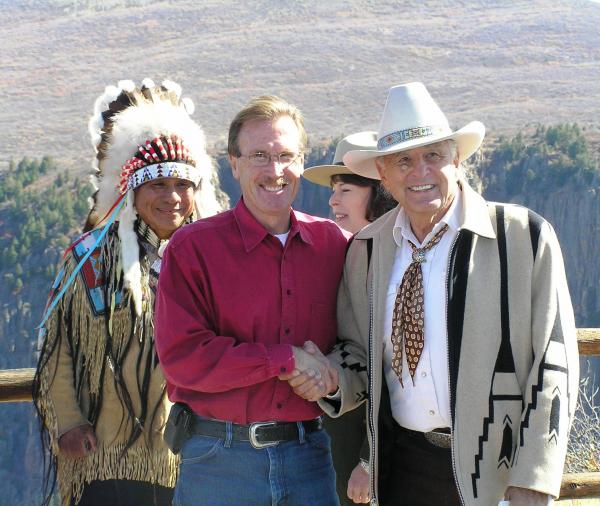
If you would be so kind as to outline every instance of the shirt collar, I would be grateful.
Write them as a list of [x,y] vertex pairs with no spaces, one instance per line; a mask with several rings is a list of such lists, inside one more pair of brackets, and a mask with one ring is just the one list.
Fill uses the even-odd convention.
[[400,209],[396,218],[392,233],[397,246],[401,246],[402,242],[402,238],[409,240],[418,247],[426,243],[446,224],[451,232],[457,232],[460,228],[460,218],[462,211],[462,191],[458,190],[450,207],[439,222],[435,224],[433,228],[428,235],[424,238],[423,243],[420,243],[414,234],[410,226],[409,218],[403,208]]
[[[495,230],[489,213],[488,204],[481,195],[474,190],[465,180],[461,180],[460,185],[462,189],[461,196],[461,209],[458,218],[459,225],[458,230],[467,230],[482,237],[492,239],[496,238]],[[365,227],[355,235],[355,239],[362,240],[374,239],[383,234],[386,236],[392,235],[393,227],[396,221],[400,206],[395,208]]]
[[[259,245],[270,234],[263,225],[259,223],[246,206],[242,197],[233,210],[233,214],[237,224],[246,252],[249,252]],[[288,239],[288,244],[297,234],[303,242],[312,245],[313,241],[311,233],[302,217],[302,215],[291,209],[290,214],[290,227]]]

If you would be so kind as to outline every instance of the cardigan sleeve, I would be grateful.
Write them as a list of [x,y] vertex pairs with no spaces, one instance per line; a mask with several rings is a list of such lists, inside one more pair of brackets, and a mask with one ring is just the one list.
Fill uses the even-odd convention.
[[575,324],[561,250],[555,232],[545,221],[542,225],[532,274],[531,301],[531,344],[534,358],[524,391],[524,407],[521,418],[517,446],[517,454],[510,472],[508,485],[536,490],[557,497],[559,493],[568,440],[569,431],[575,411],[578,389],[579,367]]
[[[342,280],[338,292],[337,306],[338,342],[332,352],[328,355],[338,372],[340,393],[340,397],[335,403],[324,398],[319,401],[319,405],[329,416],[336,417],[357,407],[367,398],[367,374],[368,336],[361,332],[357,317],[355,313],[359,308],[354,307],[350,287],[352,280],[364,275],[366,281],[366,269],[367,265],[365,241],[353,241],[348,251]],[[356,270],[357,265],[364,266],[365,270]]]

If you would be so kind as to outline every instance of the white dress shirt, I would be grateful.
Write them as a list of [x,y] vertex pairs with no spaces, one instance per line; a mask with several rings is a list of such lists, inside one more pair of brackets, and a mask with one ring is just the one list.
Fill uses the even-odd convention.
[[[393,417],[400,426],[413,430],[425,432],[438,428],[451,426],[449,391],[448,351],[446,315],[447,307],[447,275],[450,251],[459,231],[459,217],[462,208],[460,190],[456,196],[448,211],[421,243],[416,238],[411,229],[408,217],[401,208],[392,232],[397,246],[394,263],[387,291],[383,340],[384,346],[384,371],[389,391]],[[403,344],[402,387],[397,375],[391,367],[392,353],[391,333],[392,315],[398,290],[405,272],[412,261],[412,248],[408,243],[408,239],[419,248],[424,246],[439,230],[444,224],[448,224],[448,229],[437,244],[426,253],[426,260],[422,265],[424,296],[424,346],[414,378],[414,385],[410,376]]]

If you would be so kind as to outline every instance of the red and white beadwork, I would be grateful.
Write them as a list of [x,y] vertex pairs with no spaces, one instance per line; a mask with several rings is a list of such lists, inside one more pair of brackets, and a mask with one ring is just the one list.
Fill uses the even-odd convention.
[[129,176],[127,183],[126,191],[133,189],[149,181],[161,178],[175,178],[184,179],[190,181],[197,186],[201,178],[199,171],[194,166],[179,162],[171,162],[169,161],[145,166],[139,169]]
[[190,155],[189,151],[177,136],[155,137],[152,141],[148,140],[143,144],[138,146],[138,152],[122,166],[120,175],[118,188],[121,195],[151,180],[163,177],[174,177],[191,181],[197,186],[201,180],[201,175]]

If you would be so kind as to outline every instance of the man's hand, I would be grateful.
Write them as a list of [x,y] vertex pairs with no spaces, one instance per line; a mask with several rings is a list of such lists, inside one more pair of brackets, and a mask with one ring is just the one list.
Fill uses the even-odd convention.
[[325,378],[325,391],[324,395],[332,394],[338,390],[339,384],[339,379],[337,370],[326,356],[322,354],[318,347],[311,341],[306,341],[303,347],[303,349],[323,363],[326,366],[327,374]]
[[61,436],[58,443],[60,452],[70,458],[82,458],[89,454],[97,451],[97,440],[92,427],[87,424],[73,428]]
[[516,487],[508,487],[505,493],[505,499],[510,501],[510,506],[547,506],[549,498],[547,494],[528,489]]
[[347,495],[354,503],[369,503],[369,473],[364,469],[360,463],[353,469],[347,487]]
[[302,348],[297,347],[293,347],[295,362],[295,369],[290,374],[280,375],[278,379],[288,381],[296,394],[305,399],[311,401],[316,401],[326,395],[335,391],[338,386],[338,379],[337,370],[330,364],[328,359],[323,355],[314,343],[307,341]]

